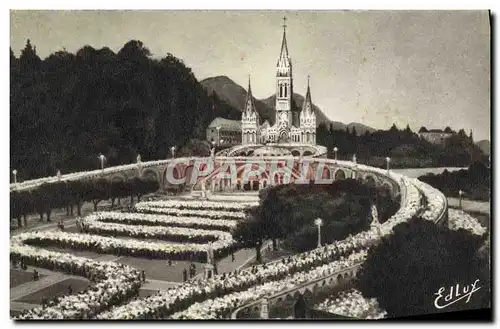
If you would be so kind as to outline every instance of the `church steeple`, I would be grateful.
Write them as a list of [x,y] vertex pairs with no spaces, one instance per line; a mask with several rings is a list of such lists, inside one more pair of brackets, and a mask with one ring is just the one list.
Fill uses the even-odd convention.
[[254,112],[256,113],[251,88],[250,74],[249,76],[248,79],[248,87],[247,96],[244,109],[247,113],[248,116]]
[[310,88],[310,84],[309,81],[310,77],[308,74],[307,81],[307,89],[305,98],[303,106],[303,111],[307,111],[307,110],[312,113],[313,113],[314,110],[312,104]]
[[242,144],[255,144],[260,141],[259,132],[259,123],[260,121],[258,113],[256,110],[251,89],[250,76],[249,76],[247,96],[245,103],[245,106],[242,111]]
[[278,59],[277,66],[278,70],[277,75],[280,76],[291,76],[291,59],[289,55],[287,44],[286,33],[286,17],[283,17],[283,35],[281,47],[280,55]]

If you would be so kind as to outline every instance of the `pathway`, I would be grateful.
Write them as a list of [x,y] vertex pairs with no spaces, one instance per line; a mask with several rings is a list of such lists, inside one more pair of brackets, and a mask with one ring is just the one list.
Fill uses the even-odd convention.
[[175,282],[158,280],[150,279],[146,279],[146,283],[144,283],[141,287],[141,289],[150,290],[166,290],[181,284],[181,282]]
[[40,305],[21,302],[15,302],[11,301],[10,304],[10,310],[18,311],[22,311],[31,309],[35,308],[40,307]]
[[10,300],[12,301],[20,299],[35,292],[51,286],[58,283],[71,277],[67,275],[62,273],[54,273],[54,274],[46,276],[42,278],[37,281],[31,281],[20,285],[11,289],[10,290]]
[[[491,206],[490,202],[478,201],[463,199],[462,200],[462,209],[465,211],[475,212],[482,213],[490,215],[491,213]],[[458,208],[459,204],[459,199],[457,198],[448,198],[448,203],[450,207],[453,207]]]

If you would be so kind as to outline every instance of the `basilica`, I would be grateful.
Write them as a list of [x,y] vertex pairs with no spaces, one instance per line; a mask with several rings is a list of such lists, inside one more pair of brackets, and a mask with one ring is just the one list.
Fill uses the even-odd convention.
[[258,112],[256,110],[249,80],[249,84],[245,106],[242,110],[242,120],[241,125],[242,141],[242,145],[271,144],[277,143],[282,144],[297,144],[316,145],[316,114],[313,108],[308,77],[308,82],[305,100],[301,109],[297,108],[292,98],[293,94],[293,79],[291,58],[288,51],[286,35],[286,25],[284,24],[284,28],[280,54],[277,62],[276,75],[276,100],[275,104],[276,118],[273,126],[267,121],[261,123]]

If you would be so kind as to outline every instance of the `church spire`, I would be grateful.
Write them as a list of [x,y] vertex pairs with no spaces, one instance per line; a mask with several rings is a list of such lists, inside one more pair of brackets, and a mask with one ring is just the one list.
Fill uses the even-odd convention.
[[314,110],[312,104],[309,79],[310,81],[310,77],[308,74],[307,81],[307,89],[303,107],[303,111],[306,111],[309,107],[310,112],[312,113]]
[[288,50],[286,36],[286,17],[283,17],[283,35],[281,49],[280,54],[277,65],[278,67],[279,75],[286,75],[291,74],[287,71],[291,70],[291,61]]
[[245,111],[249,114],[253,113],[251,112],[256,112],[253,100],[253,96],[252,94],[251,87],[250,74],[248,77],[248,87],[247,96],[245,104]]
[[283,34],[281,50],[280,54],[280,58],[284,58],[287,59],[289,58],[288,51],[286,36],[286,26],[287,28],[286,21],[286,17],[283,17],[283,23],[284,21],[283,28]]
[[251,89],[251,87],[250,74],[248,76],[248,94],[250,95],[252,94]]

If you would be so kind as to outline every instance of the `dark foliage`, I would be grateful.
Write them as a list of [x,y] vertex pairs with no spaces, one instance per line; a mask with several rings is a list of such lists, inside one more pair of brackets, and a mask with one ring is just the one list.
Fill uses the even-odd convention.
[[[284,239],[286,247],[295,251],[305,251],[317,247],[317,228],[314,223],[315,219],[320,218],[324,220],[321,229],[322,243],[328,243],[346,238],[350,234],[354,234],[368,228],[371,221],[371,204],[376,203],[379,210],[381,223],[387,220],[399,207],[397,201],[393,200],[387,192],[381,189],[366,185],[352,179],[336,181],[330,185],[309,184],[311,185],[292,184],[275,186],[267,189],[260,193],[261,203],[252,213],[252,225],[259,227],[250,231],[253,239],[272,239],[274,243],[278,239]],[[251,224],[242,222],[247,226]]]
[[63,173],[95,169],[100,165],[97,155],[101,153],[105,155],[109,166],[134,162],[138,153],[144,161],[166,158],[169,154],[169,148],[174,145],[180,147],[192,138],[204,139],[204,129],[217,116],[236,119],[239,112],[225,103],[214,94],[209,96],[187,66],[179,59],[170,54],[160,59],[151,59],[149,50],[140,41],[132,40],[125,44],[121,50],[116,54],[108,48],[98,49],[86,46],[73,54],[60,50],[41,61],[29,40],[19,59],[10,51],[10,97],[11,151],[10,166],[18,170],[18,181],[47,176],[54,176],[58,169]]
[[451,172],[446,170],[441,174],[437,175],[433,174],[424,175],[419,177],[420,180],[440,190],[448,197],[459,197],[459,190],[464,191],[464,197],[473,200],[490,201],[491,182],[491,170],[484,164],[480,162],[476,162],[469,166],[468,170],[462,170]]
[[[449,312],[474,308],[488,307],[490,299],[489,288],[490,284],[488,260],[480,255],[478,251],[484,241],[484,237],[478,237],[464,230],[452,231],[445,227],[439,226],[431,222],[417,218],[413,218],[407,223],[402,223],[394,228],[394,233],[371,250],[358,276],[356,287],[368,298],[376,297],[381,307],[385,309],[390,317],[406,316],[441,312]],[[478,286],[482,288],[474,294],[467,305],[464,300],[441,310],[434,307],[435,294],[441,287],[445,287],[446,291],[444,295],[450,294],[450,287],[459,284],[461,288],[472,283],[479,278]],[[441,305],[447,303],[442,300]]]
[[17,219],[18,227],[22,226],[21,218],[25,217],[29,214],[36,212],[40,215],[40,220],[43,220],[44,214],[49,222],[50,216],[54,209],[58,209],[65,208],[73,214],[73,207],[77,206],[77,214],[81,216],[81,205],[86,202],[93,202],[95,211],[100,201],[111,199],[113,206],[116,199],[135,196],[139,202],[141,196],[158,190],[159,186],[157,182],[150,180],[136,178],[128,181],[116,181],[110,182],[103,179],[62,182],[49,184],[43,184],[38,188],[32,191],[14,192],[10,193],[11,215],[11,219]]
[[[353,154],[356,154],[358,161],[368,165],[385,168],[386,164],[385,160],[387,156],[391,157],[391,168],[407,167],[414,168],[418,167],[467,166],[475,161],[487,161],[487,157],[462,130],[448,139],[444,145],[434,145],[421,138],[408,127],[400,131],[394,124],[389,130],[380,130],[369,133],[358,135],[354,129],[334,130],[331,124],[329,128],[324,124],[320,124],[317,129],[317,144],[327,146],[330,159],[334,157],[333,147],[339,148],[337,154],[339,159],[351,159]],[[422,127],[419,132],[426,131],[425,127]]]

